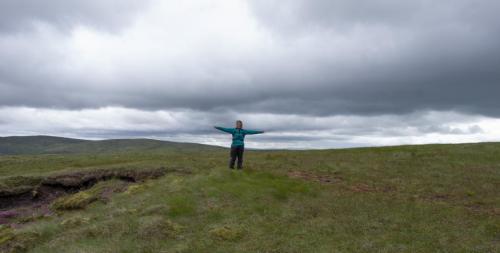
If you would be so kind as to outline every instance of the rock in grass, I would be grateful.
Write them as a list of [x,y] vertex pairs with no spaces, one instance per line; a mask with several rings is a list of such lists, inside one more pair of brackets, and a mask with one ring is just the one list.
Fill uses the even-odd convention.
[[232,227],[225,225],[227,226],[222,226],[214,228],[209,231],[212,236],[213,237],[220,240],[230,241],[234,241],[239,239],[243,236],[242,230],[236,227]]

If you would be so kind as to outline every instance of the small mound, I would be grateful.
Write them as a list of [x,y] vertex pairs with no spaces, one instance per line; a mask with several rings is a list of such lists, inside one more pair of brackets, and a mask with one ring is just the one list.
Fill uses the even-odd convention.
[[90,218],[86,217],[76,216],[75,217],[71,217],[64,220],[60,223],[62,226],[67,227],[76,227],[84,224],[88,224],[90,222]]
[[17,232],[10,228],[5,226],[0,225],[0,252],[25,252],[28,248],[32,246],[40,236],[40,234],[32,231]]
[[0,246],[4,244],[14,238],[13,230],[10,228],[4,225],[0,225]]
[[109,196],[110,192],[116,192],[121,191],[126,188],[126,183],[122,182],[118,180],[113,180],[107,181],[100,182],[91,188],[87,190],[78,192],[74,194],[58,198],[53,202],[52,207],[56,210],[67,210],[82,209],[95,201],[100,200],[106,201]]
[[229,226],[225,225],[226,226],[217,227],[210,230],[209,232],[215,239],[227,241],[234,241],[240,239],[243,235],[243,231],[239,228],[233,226]]
[[80,192],[66,197],[63,197],[55,201],[52,205],[53,208],[57,210],[63,210],[82,209],[99,198],[96,198],[98,197],[87,192]]
[[182,226],[160,216],[144,216],[139,221],[139,226],[137,232],[139,238],[149,239],[151,238],[155,239],[170,238],[177,238],[182,230]]

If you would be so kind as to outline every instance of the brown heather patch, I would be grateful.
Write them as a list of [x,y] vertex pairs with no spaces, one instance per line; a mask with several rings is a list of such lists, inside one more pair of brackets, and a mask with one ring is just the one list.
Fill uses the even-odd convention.
[[318,182],[320,183],[327,184],[338,182],[344,179],[341,176],[337,175],[332,176],[332,175],[323,174],[319,174],[309,171],[291,171],[287,173],[288,177],[293,178],[302,179],[302,180]]

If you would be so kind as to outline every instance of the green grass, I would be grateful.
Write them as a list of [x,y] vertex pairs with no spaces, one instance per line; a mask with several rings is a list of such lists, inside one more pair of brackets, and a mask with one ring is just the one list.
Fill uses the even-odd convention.
[[[0,241],[6,237],[11,249],[29,252],[496,252],[500,249],[500,143],[479,144],[411,146],[311,151],[245,151],[245,171],[231,171],[226,169],[227,151],[218,149],[176,151],[162,148],[145,151],[117,152],[106,154],[84,154],[0,156],[0,184],[12,176],[42,176],[58,171],[91,168],[159,166],[189,168],[192,174],[172,173],[160,178],[129,186],[128,190],[114,194],[108,202],[95,201],[80,209],[61,212],[57,215],[32,222],[16,229],[0,228]],[[289,177],[290,172],[304,172],[307,178]],[[330,182],[319,183],[313,175],[329,178]]]

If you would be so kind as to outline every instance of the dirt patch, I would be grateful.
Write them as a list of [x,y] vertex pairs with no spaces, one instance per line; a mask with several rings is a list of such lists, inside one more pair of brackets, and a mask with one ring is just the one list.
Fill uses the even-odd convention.
[[49,187],[41,186],[37,188],[36,192],[30,192],[15,196],[4,197],[0,197],[1,204],[4,208],[0,210],[0,224],[8,224],[15,220],[20,223],[23,223],[38,219],[53,214],[48,207],[48,204],[57,198],[66,194],[66,192],[52,189]]
[[111,196],[115,193],[121,192],[125,191],[128,187],[128,185],[127,184],[123,184],[117,187],[110,187],[106,188],[102,191],[100,195],[100,199],[104,202],[108,202],[111,198]]
[[363,184],[362,183],[349,187],[350,190],[354,192],[377,192],[376,188],[373,187],[366,184]]
[[492,203],[489,203],[478,200],[474,200],[470,201],[465,198],[457,195],[442,193],[437,194],[435,193],[425,196],[420,196],[416,198],[423,201],[432,202],[441,202],[446,203],[453,206],[462,207],[471,212],[477,214],[481,214],[491,216],[500,216],[500,209]]
[[486,205],[482,203],[474,202],[476,203],[468,203],[464,205],[466,209],[472,212],[477,213],[486,214],[490,216],[500,216],[500,208],[491,206],[492,205]]
[[449,200],[453,197],[449,194],[435,194],[430,196],[426,199],[428,200],[435,201],[444,201]]
[[309,181],[313,181],[325,184],[333,183],[338,182],[342,180],[342,177],[339,175],[333,175],[319,174],[307,171],[292,171],[286,174],[291,178],[296,178]]
[[387,193],[396,191],[396,188],[393,186],[387,186],[389,185],[383,186],[371,186],[367,184],[361,183],[359,183],[352,186],[349,186],[348,189],[353,192],[362,193],[374,193],[376,192]]
[[[5,224],[22,223],[23,220],[29,221],[41,217],[50,216],[52,213],[50,206],[56,199],[85,191],[100,182],[106,181],[114,179],[131,183],[139,182],[144,180],[157,178],[164,175],[170,171],[179,171],[175,169],[168,169],[161,167],[160,168],[144,169],[108,169],[81,171],[56,174],[43,178],[30,179],[26,177],[20,178],[6,178],[0,188],[0,224]],[[110,197],[112,193],[125,188],[107,188],[100,192],[100,196],[104,201]],[[16,188],[15,182],[19,182],[22,184]]]
[[145,179],[156,178],[164,175],[168,170],[162,167],[161,168],[149,169],[107,169],[79,172],[75,172],[67,174],[54,175],[43,180],[41,184],[45,185],[58,186],[66,188],[79,188],[91,186],[100,181],[103,181],[111,179],[119,179],[125,181],[132,182],[141,181]]
[[8,209],[16,207],[34,204],[41,201],[53,199],[65,194],[73,193],[90,188],[98,182],[105,181],[113,179],[117,179],[129,182],[133,182],[142,181],[146,179],[155,178],[159,177],[165,174],[168,170],[162,167],[161,168],[145,169],[108,169],[81,171],[53,175],[40,179],[38,184],[30,184],[22,185],[22,190],[19,189],[13,192],[11,188],[0,189],[0,210]]
[[460,204],[456,201],[458,200],[457,197],[450,194],[444,193],[426,193],[428,194],[418,195],[413,195],[415,196],[411,199],[416,199],[427,202],[445,202],[449,203]]

